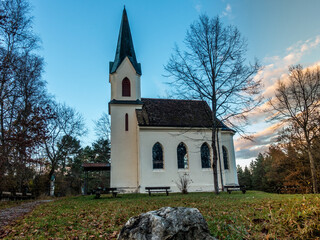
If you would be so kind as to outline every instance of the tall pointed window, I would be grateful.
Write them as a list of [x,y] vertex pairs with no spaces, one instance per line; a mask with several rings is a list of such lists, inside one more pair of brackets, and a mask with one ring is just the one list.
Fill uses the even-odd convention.
[[163,169],[164,164],[163,163],[163,149],[160,143],[158,142],[156,143],[155,143],[152,149],[153,165],[153,169]]
[[128,115],[126,112],[125,119],[125,131],[128,131],[129,128]]
[[126,97],[130,97],[131,95],[131,89],[130,80],[128,78],[124,78],[122,82],[122,96]]
[[188,167],[188,155],[187,150],[185,144],[181,142],[178,146],[177,149],[178,168],[179,169],[187,169]]
[[229,164],[228,155],[228,151],[226,147],[224,146],[222,146],[223,155],[224,167],[225,170],[229,169]]
[[210,162],[211,164],[210,157],[210,151],[209,147],[207,143],[203,143],[201,147],[201,162],[202,168],[210,168]]

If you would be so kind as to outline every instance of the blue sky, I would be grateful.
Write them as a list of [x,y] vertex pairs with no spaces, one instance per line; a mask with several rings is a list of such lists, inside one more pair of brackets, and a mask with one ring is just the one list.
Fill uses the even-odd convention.
[[[43,78],[47,81],[49,92],[56,96],[57,100],[65,103],[77,109],[84,117],[89,130],[88,134],[83,140],[83,144],[89,144],[95,139],[93,120],[97,120],[103,112],[107,112],[110,98],[110,86],[108,82],[108,65],[114,58],[123,7],[126,6],[137,58],[142,67],[142,97],[165,97],[167,88],[165,74],[163,66],[167,63],[175,43],[181,46],[189,25],[198,18],[199,14],[205,13],[212,17],[219,15],[225,24],[232,24],[238,27],[240,31],[248,40],[248,59],[253,60],[256,56],[265,67],[259,75],[263,80],[265,86],[264,93],[267,97],[272,97],[273,87],[277,79],[285,77],[288,65],[300,63],[306,66],[312,66],[319,62],[320,50],[320,0],[270,0],[266,1],[246,0],[167,0],[157,1],[129,0],[125,1],[93,0],[30,0],[33,7],[34,25],[34,30],[40,37],[42,41],[42,49],[38,52],[44,57],[46,64]],[[251,144],[240,139],[235,141],[237,153],[237,163],[244,166],[260,151],[265,150],[268,144],[273,140],[275,131],[264,121],[265,115],[255,112],[247,131],[256,132],[256,141]]]

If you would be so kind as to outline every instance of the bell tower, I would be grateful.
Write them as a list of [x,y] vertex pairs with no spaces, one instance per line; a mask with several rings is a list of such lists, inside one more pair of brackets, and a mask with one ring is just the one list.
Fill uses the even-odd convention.
[[109,103],[109,113],[111,116],[111,186],[124,188],[125,191],[139,191],[139,169],[138,165],[139,161],[138,156],[138,125],[136,115],[136,109],[142,109],[140,80],[141,74],[141,65],[137,61],[135,53],[127,14],[125,7],[122,16],[116,51],[115,57],[114,61],[109,63],[109,81],[111,85],[111,100]]
[[140,86],[141,68],[141,64],[137,62],[135,53],[128,19],[125,7],[123,11],[122,18],[118,39],[117,47],[114,61],[109,64],[110,75],[111,91],[111,100],[124,100],[128,101],[137,100],[141,100],[141,90]]

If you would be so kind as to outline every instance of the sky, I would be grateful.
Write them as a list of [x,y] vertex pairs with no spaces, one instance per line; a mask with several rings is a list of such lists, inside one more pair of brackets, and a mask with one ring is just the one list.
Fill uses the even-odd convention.
[[[231,24],[237,27],[248,42],[247,60],[252,61],[257,58],[264,67],[258,74],[257,78],[261,79],[264,86],[262,92],[266,98],[272,97],[278,79],[285,79],[290,65],[301,64],[305,67],[312,67],[320,64],[320,0],[260,0],[164,0],[160,1],[136,0],[57,0],[53,1],[45,0],[29,0],[34,10],[30,13],[34,16],[34,30],[39,36],[42,41],[42,46],[39,52],[46,62],[43,77],[47,82],[48,91],[55,96],[56,100],[74,108],[83,115],[89,133],[82,139],[83,145],[90,145],[96,138],[94,131],[94,121],[99,119],[103,112],[108,112],[108,102],[110,101],[109,62],[114,60],[117,41],[123,8],[125,4],[127,12],[137,59],[141,64],[142,70],[142,97],[154,98],[165,97],[169,89],[168,80],[165,76],[164,66],[168,61],[175,45],[183,46],[183,41],[190,24],[197,20],[200,14],[206,14],[210,17],[220,16],[225,25]],[[260,152],[264,152],[270,144],[275,142],[277,131],[272,123],[266,123],[266,115],[259,110],[263,109],[265,105],[254,111],[250,116],[251,121],[247,128],[248,133],[253,133],[255,137],[253,142],[247,141],[236,135],[235,139],[236,161],[241,166],[248,165]]]

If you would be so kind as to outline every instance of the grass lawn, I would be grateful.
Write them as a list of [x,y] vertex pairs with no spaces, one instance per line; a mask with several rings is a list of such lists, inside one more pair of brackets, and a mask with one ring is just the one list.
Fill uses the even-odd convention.
[[178,207],[177,206],[198,208],[208,223],[212,235],[220,239],[263,239],[267,238],[274,239],[320,239],[320,195],[278,195],[252,191],[248,191],[245,195],[240,192],[234,192],[230,195],[224,192],[217,196],[213,193],[190,193],[186,195],[178,194],[148,196],[147,194],[128,194],[113,198],[109,195],[102,195],[101,199],[96,199],[92,196],[66,197],[53,202],[41,205],[14,226],[7,227],[12,231],[5,239],[37,238],[44,239],[57,239],[61,238],[76,239],[88,239],[92,238],[115,239],[124,223],[131,217],[147,211],[158,209],[164,206]]

